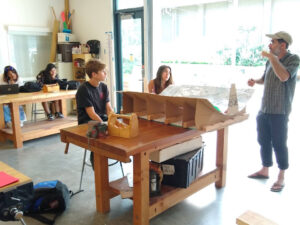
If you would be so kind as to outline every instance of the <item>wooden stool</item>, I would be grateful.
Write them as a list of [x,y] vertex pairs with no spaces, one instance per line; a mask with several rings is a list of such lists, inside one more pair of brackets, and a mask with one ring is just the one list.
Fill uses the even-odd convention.
[[278,225],[278,224],[256,213],[251,211],[247,211],[244,213],[236,219],[236,224],[241,225]]

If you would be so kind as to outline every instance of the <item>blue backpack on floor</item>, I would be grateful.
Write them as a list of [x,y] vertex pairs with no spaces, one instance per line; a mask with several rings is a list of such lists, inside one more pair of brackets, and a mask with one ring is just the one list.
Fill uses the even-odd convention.
[[[32,200],[32,204],[30,206],[26,211],[26,215],[27,215],[47,224],[54,224],[56,217],[62,213],[68,207],[70,198],[72,193],[65,184],[58,180],[51,181],[46,181],[38,183],[34,186],[34,195]],[[55,215],[54,219],[51,220],[41,215],[45,213],[54,213]]]

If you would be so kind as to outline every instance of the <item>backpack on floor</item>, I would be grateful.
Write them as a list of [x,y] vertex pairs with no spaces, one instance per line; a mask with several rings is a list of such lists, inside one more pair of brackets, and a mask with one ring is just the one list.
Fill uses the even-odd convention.
[[[38,183],[34,186],[34,194],[31,206],[26,210],[26,215],[30,216],[42,222],[50,225],[54,224],[56,217],[66,210],[69,204],[70,197],[72,193],[65,184],[58,180],[51,181],[46,181]],[[41,214],[45,213],[54,213],[55,215],[54,219],[51,220]]]

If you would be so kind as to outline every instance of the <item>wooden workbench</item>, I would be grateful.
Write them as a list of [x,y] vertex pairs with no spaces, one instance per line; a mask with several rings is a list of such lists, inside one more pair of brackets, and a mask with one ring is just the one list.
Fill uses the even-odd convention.
[[20,180],[16,182],[8,185],[1,188],[0,189],[0,193],[2,192],[6,192],[10,190],[15,188],[15,187],[19,186],[32,182],[32,179],[28,177],[20,172],[14,169],[8,165],[0,161],[0,171],[2,171],[14,177],[19,179]]
[[[66,99],[74,98],[77,90],[60,90],[62,91],[51,93],[38,92],[28,93],[24,93],[5,95],[0,95],[0,141],[5,141],[6,139],[13,140],[15,148],[21,148],[23,145],[23,141],[29,140],[54,134],[59,133],[60,129],[77,125],[77,118],[68,118],[67,115]],[[19,106],[25,104],[41,102],[53,101],[55,100],[59,100],[61,109],[63,114],[65,118],[52,121],[40,121],[33,123],[26,124],[23,128],[20,127]],[[12,124],[12,129],[6,129],[4,119],[3,104],[8,104],[10,108],[11,112]]]
[[95,178],[96,208],[99,213],[106,213],[110,211],[110,199],[120,194],[127,182],[127,177],[109,183],[108,157],[114,159],[124,162],[128,162],[131,155],[133,159],[133,224],[138,225],[148,225],[150,219],[161,213],[199,190],[213,183],[218,188],[224,187],[226,180],[226,172],[227,150],[228,128],[226,124],[217,128],[216,167],[206,173],[202,173],[188,188],[180,188],[162,187],[162,195],[151,198],[149,196],[149,155],[150,153],[200,136],[203,132],[198,130],[172,126],[161,123],[139,119],[139,134],[137,137],[128,139],[124,138],[109,136],[105,138],[88,140],[86,136],[87,128],[86,124],[64,129],[61,130],[61,141],[68,144],[71,143],[94,152],[94,168]]

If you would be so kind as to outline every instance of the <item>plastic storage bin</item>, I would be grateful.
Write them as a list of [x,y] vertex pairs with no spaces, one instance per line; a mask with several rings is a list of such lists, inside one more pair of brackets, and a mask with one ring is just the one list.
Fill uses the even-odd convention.
[[62,55],[62,62],[72,62],[72,49],[73,47],[77,47],[81,44],[78,42],[72,42],[68,43],[62,43],[64,44],[60,43],[58,45],[58,53]]
[[[164,176],[163,174],[163,179],[162,183],[166,185],[170,185],[171,186],[187,188],[197,177],[202,170],[203,166],[203,156],[204,148],[202,145],[202,147],[196,150],[177,156],[162,163],[161,163],[163,170]],[[175,172],[172,174],[170,174],[170,170],[171,171]],[[166,175],[166,170],[168,170],[167,174]]]

